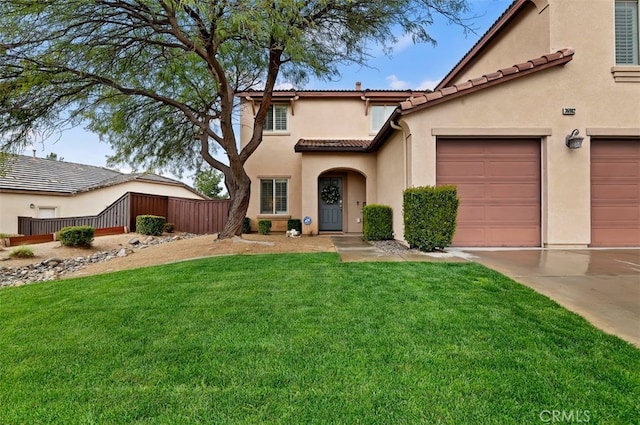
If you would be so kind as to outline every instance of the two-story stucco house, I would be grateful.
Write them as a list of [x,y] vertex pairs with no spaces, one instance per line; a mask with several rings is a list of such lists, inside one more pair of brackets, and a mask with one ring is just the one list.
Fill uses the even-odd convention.
[[[254,187],[248,214],[253,220],[311,217],[312,223],[306,230],[314,233],[326,231],[361,232],[361,207],[366,203],[386,204],[393,208],[395,238],[403,240],[402,192],[407,187],[456,183],[461,201],[454,246],[584,247],[589,246],[640,246],[640,74],[638,22],[638,0],[516,0],[431,93],[388,92],[364,90],[333,92],[288,91],[276,93],[262,144],[246,164]],[[261,92],[242,93],[241,140],[247,140],[247,132]]]

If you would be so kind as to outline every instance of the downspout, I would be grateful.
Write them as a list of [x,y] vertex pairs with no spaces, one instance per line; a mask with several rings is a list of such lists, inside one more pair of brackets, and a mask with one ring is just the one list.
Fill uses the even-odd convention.
[[395,130],[399,130],[402,131],[403,143],[403,155],[404,163],[403,184],[403,189],[408,189],[408,161],[407,136],[404,128],[396,123],[394,120],[390,120],[390,127]]

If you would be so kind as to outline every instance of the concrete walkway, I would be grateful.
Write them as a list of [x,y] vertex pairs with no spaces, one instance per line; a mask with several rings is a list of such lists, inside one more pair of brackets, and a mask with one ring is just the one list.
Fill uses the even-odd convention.
[[337,235],[332,237],[333,243],[343,262],[359,262],[376,261],[399,262],[405,261],[420,262],[437,262],[445,261],[462,262],[469,261],[470,256],[462,251],[456,250],[451,250],[446,253],[421,253],[413,250],[404,252],[392,253],[384,251],[374,246],[363,240],[362,235]]
[[595,326],[640,347],[640,249],[617,249],[557,250],[535,249],[493,250],[470,249],[466,250],[448,249],[446,253],[417,253],[413,251],[393,253],[386,252],[364,241],[361,235],[336,235],[331,238],[343,262],[378,261],[410,261],[431,262],[436,261],[477,262],[500,272],[550,298],[569,310],[582,316]]

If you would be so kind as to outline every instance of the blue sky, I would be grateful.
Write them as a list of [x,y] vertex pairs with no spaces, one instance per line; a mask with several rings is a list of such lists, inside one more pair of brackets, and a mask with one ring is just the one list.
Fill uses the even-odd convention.
[[[332,82],[312,81],[300,89],[354,89],[356,81],[360,81],[363,88],[376,89],[432,89],[477,41],[513,0],[468,0],[472,9],[468,23],[475,29],[475,33],[464,34],[463,29],[442,19],[437,18],[430,31],[431,36],[436,39],[437,45],[426,44],[414,45],[408,37],[400,38],[390,57],[374,51],[368,67],[348,66],[341,70],[341,78]],[[45,140],[38,139],[33,144],[37,156],[43,157],[53,151],[66,161],[101,166],[105,166],[107,157],[111,151],[108,145],[99,141],[97,135],[77,127],[52,136]],[[183,180],[190,184],[191,180],[189,173],[185,173]],[[24,154],[31,155],[31,151],[25,149]]]

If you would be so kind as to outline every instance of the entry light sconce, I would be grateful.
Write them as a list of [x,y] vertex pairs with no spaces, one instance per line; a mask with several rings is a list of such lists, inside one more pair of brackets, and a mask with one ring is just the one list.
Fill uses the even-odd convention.
[[578,129],[574,129],[571,134],[566,136],[565,140],[566,146],[570,149],[578,149],[582,147],[582,143],[584,139],[584,137],[579,135],[579,131]]
[[29,206],[30,209],[35,209],[35,204],[31,203]]

